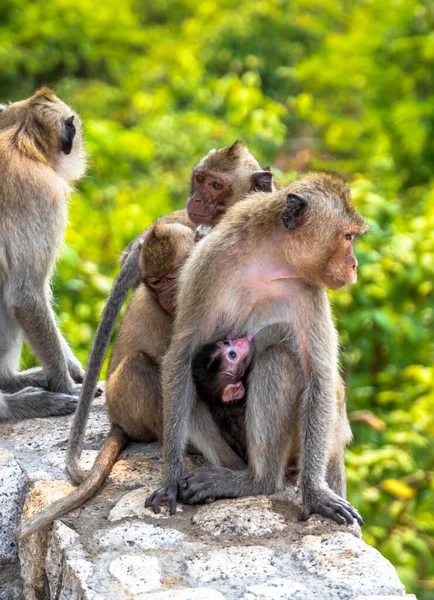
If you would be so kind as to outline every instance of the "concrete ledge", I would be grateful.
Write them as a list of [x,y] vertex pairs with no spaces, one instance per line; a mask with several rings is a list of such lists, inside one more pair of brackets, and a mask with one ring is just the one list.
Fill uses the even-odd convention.
[[[5,500],[0,511],[0,527],[6,543],[0,545],[4,588],[9,590],[8,600],[39,600],[43,598],[95,600],[239,600],[373,600],[402,598],[405,592],[393,566],[374,549],[361,540],[359,526],[343,527],[317,516],[304,523],[298,521],[300,510],[296,487],[290,486],[281,494],[220,501],[201,507],[180,507],[172,518],[163,510],[159,516],[144,508],[145,497],[160,483],[162,466],[161,449],[158,445],[131,445],[124,453],[98,495],[73,513],[55,523],[49,531],[39,532],[20,544],[19,557],[24,587],[24,596],[17,572],[18,550],[13,535],[27,490],[25,514],[31,514],[71,490],[63,469],[70,418],[28,420],[17,425],[0,425],[0,476]],[[92,411],[86,444],[88,461],[92,460],[109,428],[102,400],[97,400]],[[193,467],[193,459],[188,457],[189,466]]]

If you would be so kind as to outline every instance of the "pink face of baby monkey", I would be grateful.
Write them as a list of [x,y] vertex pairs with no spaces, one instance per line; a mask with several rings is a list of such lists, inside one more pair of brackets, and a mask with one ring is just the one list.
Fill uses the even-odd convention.
[[228,338],[216,344],[218,353],[220,354],[221,365],[218,377],[219,381],[219,386],[222,390],[221,397],[221,401],[226,403],[243,398],[245,394],[245,389],[242,380],[251,362],[253,355],[253,345],[252,341],[253,335],[249,334],[242,338],[230,339],[232,334],[228,334]]

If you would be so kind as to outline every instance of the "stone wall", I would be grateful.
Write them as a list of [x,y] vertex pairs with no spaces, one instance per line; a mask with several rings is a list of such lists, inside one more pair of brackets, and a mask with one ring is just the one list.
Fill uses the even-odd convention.
[[[22,509],[29,515],[73,489],[65,476],[64,463],[70,418],[64,417],[0,425],[0,600],[42,600],[48,598],[59,600],[237,600],[371,600],[404,596],[404,589],[392,565],[374,549],[361,540],[359,526],[344,527],[315,515],[306,524],[298,521],[300,510],[297,489],[291,485],[281,494],[222,501],[199,507],[179,507],[176,515],[170,517],[164,509],[159,516],[144,508],[145,497],[160,483],[162,463],[160,446],[133,444],[125,451],[99,494],[81,508],[55,523],[53,528],[33,535],[18,546],[13,532],[20,520]],[[89,424],[84,461],[90,464],[109,428],[102,400],[96,400]]]

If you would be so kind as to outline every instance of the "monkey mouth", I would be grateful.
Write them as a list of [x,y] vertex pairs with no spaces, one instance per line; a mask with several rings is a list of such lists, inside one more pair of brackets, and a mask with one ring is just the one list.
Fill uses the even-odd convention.
[[198,220],[199,224],[201,224],[205,222],[212,221],[212,217],[210,215],[206,214],[194,213],[190,213],[189,216],[192,221],[195,222]]

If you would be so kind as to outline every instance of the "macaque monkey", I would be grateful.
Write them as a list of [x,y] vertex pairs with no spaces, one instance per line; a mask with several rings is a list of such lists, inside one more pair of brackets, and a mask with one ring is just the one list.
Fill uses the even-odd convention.
[[[48,88],[42,88],[29,99],[0,107],[0,421],[69,414],[74,411],[76,401],[73,395],[78,392],[76,382],[81,382],[84,374],[82,367],[69,348],[57,327],[51,305],[50,276],[62,241],[67,220],[67,201],[71,191],[70,184],[81,177],[85,169],[85,161],[79,117]],[[18,372],[23,337],[28,341],[43,367]]]
[[[19,538],[29,535],[55,519],[79,506],[95,494],[110,472],[119,455],[131,440],[149,443],[163,438],[163,408],[160,379],[160,368],[161,360],[169,345],[176,302],[176,283],[177,273],[191,252],[195,243],[195,230],[180,223],[167,223],[163,217],[147,230],[140,251],[140,257],[134,256],[138,246],[133,249],[126,261],[123,271],[129,277],[133,259],[139,264],[142,283],[136,289],[121,324],[110,362],[106,392],[107,406],[112,427],[91,469],[76,490],[64,498],[54,503],[24,523],[17,534]],[[225,442],[205,405],[199,403],[191,423],[191,442],[214,464],[238,467],[243,466],[243,461]],[[199,425],[195,426],[195,415]]]
[[[198,231],[197,240],[220,220],[226,210],[252,191],[269,192],[279,186],[268,169],[263,170],[244,144],[237,141],[229,147],[210,151],[193,169],[191,180],[191,193],[185,210],[180,210],[162,217],[159,222],[167,225],[176,223],[184,225],[194,230],[199,223],[207,227]],[[129,289],[139,281],[139,265],[140,247],[150,231],[149,227],[128,246],[121,257],[122,267],[109,296],[100,321],[91,351],[86,374],[70,433],[67,460],[67,469],[74,482],[78,483],[87,476],[79,466],[79,458],[82,450],[85,430],[91,403],[115,321]],[[158,330],[151,320],[144,323],[146,335],[159,336]],[[158,282],[158,265],[153,279]],[[156,333],[149,333],[153,329]],[[150,281],[148,287],[152,286]]]
[[193,376],[199,395],[203,398],[208,397],[211,401],[227,403],[243,398],[245,394],[243,381],[253,356],[252,334],[248,334],[242,338],[237,338],[235,333],[231,335],[229,333],[224,340],[208,344],[201,348],[194,358],[192,364]]
[[[366,232],[365,222],[354,207],[347,186],[337,177],[324,174],[310,174],[295,181],[285,188],[269,194],[252,194],[232,208],[213,231],[196,247],[184,266],[178,282],[177,310],[170,347],[162,362],[162,386],[164,402],[164,427],[165,485],[147,499],[146,504],[158,512],[163,501],[167,498],[171,514],[176,510],[176,500],[195,504],[221,498],[273,493],[283,489],[286,467],[293,457],[299,467],[304,519],[313,513],[323,514],[339,523],[363,522],[357,511],[329,485],[341,486],[335,460],[342,455],[341,441],[346,435],[346,423],[336,401],[339,381],[337,334],[332,320],[327,288],[336,289],[357,281],[357,263],[353,248],[355,236]],[[192,371],[192,360],[202,346],[220,339],[230,330],[254,333],[255,354],[249,371],[246,404],[247,469],[239,470],[213,466],[203,467],[186,476],[184,456],[196,394]],[[340,436],[333,436],[337,427]]]
[[225,340],[203,346],[193,359],[192,366],[193,379],[196,386],[199,397],[208,407],[225,440],[234,451],[247,462],[245,431],[245,380],[253,355],[252,335],[248,334],[243,338],[237,338],[235,333],[227,335]]

